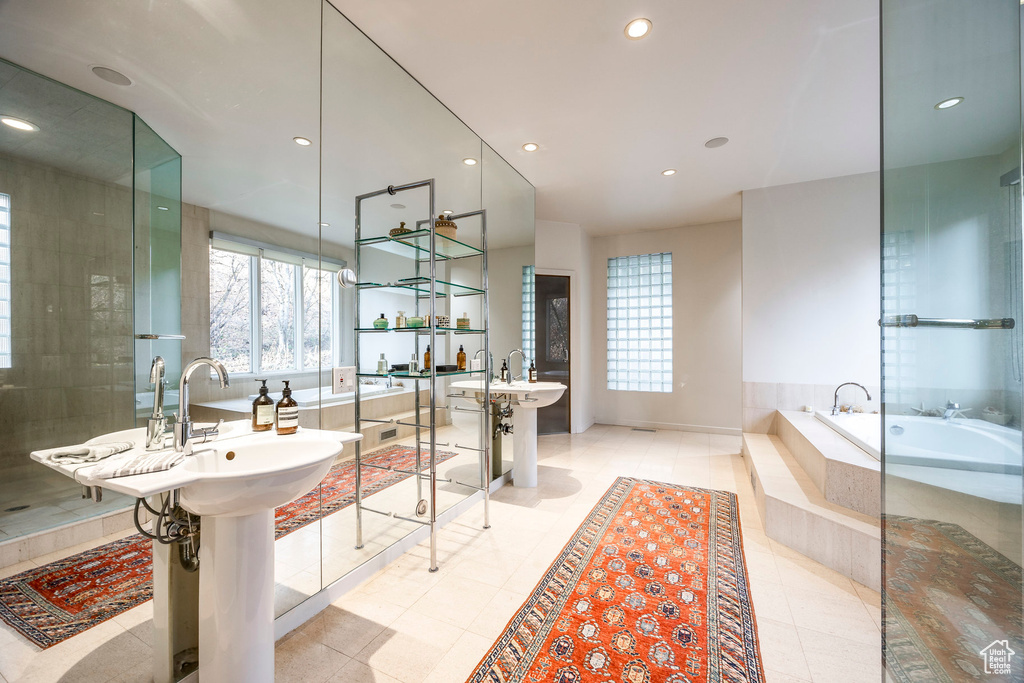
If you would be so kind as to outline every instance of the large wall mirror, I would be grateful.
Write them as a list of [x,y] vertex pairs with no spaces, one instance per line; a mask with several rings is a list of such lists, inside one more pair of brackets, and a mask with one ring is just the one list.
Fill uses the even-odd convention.
[[[209,355],[224,362],[231,375],[226,389],[199,371],[191,377],[191,408],[194,421],[246,419],[263,378],[276,400],[289,380],[303,427],[351,431],[355,421],[353,395],[331,392],[331,369],[342,365],[374,369],[382,354],[392,366],[423,359],[426,344],[418,335],[374,335],[356,344],[354,328],[371,327],[376,317],[413,316],[423,301],[414,292],[366,291],[357,312],[353,290],[339,287],[336,272],[356,265],[355,196],[393,185],[434,178],[434,204],[424,188],[362,203],[363,236],[382,235],[404,224],[413,230],[434,215],[487,211],[490,301],[446,292],[438,308],[479,328],[490,318],[490,348],[497,367],[512,348],[530,348],[523,331],[532,291],[534,188],[477,135],[326,1],[252,2],[231,16],[160,1],[118,9],[123,19],[116,27],[103,20],[104,12],[80,12],[67,20],[82,29],[66,36],[61,57],[34,51],[47,25],[24,4],[5,9],[10,32],[1,55],[119,105],[109,104],[11,65],[0,65],[0,97],[26,97],[44,87],[67,92],[62,107],[88,113],[92,127],[102,132],[120,125],[123,136],[92,135],[92,143],[106,142],[105,154],[89,157],[103,168],[64,170],[112,185],[136,186],[134,222],[128,192],[121,207],[108,196],[105,210],[85,201],[81,223],[102,237],[95,244],[124,257],[127,271],[112,276],[127,288],[116,304],[135,313],[135,325],[92,324],[111,362],[108,369],[67,367],[65,374],[47,374],[40,358],[12,370],[3,368],[4,348],[0,343],[0,381],[30,367],[44,374],[21,382],[61,396],[79,393],[94,379],[123,400],[119,420],[91,418],[84,401],[42,400],[68,409],[52,421],[46,444],[77,443],[97,434],[144,424],[155,392],[148,372],[154,355],[166,358],[169,413],[182,366],[195,358]],[[277,512],[276,614],[284,613],[423,525],[399,517],[411,517],[424,492],[418,478],[382,470],[364,481],[365,504],[398,516],[364,514],[362,545],[358,550],[351,493],[354,449],[349,447],[319,489]],[[461,448],[487,427],[451,408],[446,381],[439,379],[437,414],[439,453],[438,514],[467,499],[474,491],[455,482],[480,480],[477,455]],[[424,420],[425,383],[363,377],[361,415],[403,422]],[[363,458],[407,469],[415,466],[415,433],[403,426],[382,424],[364,429]],[[382,250],[360,250],[360,272],[367,278],[399,279],[416,275],[416,262]],[[59,477],[27,459],[26,449],[5,426],[3,464],[18,472],[19,488]],[[483,335],[440,336],[431,352],[434,364],[456,364],[460,352],[482,359]],[[54,245],[28,243],[20,208],[3,205],[0,193],[0,216],[14,216],[13,260],[17,266],[43,248],[62,249],[63,233]],[[476,289],[483,285],[484,271],[453,262],[438,264],[438,279]],[[50,163],[22,149],[3,137],[0,152],[7,173],[23,164]],[[88,69],[97,62],[114,64],[136,79],[129,88],[101,82]],[[458,240],[482,248],[482,217],[458,218]],[[153,332],[183,334],[185,340],[131,340],[143,321]],[[18,324],[15,336],[53,329],[61,339],[62,321]],[[96,513],[127,508],[132,501],[110,495]],[[0,480],[0,498],[14,493],[11,477]],[[60,357],[64,349],[39,347],[40,352]],[[511,442],[499,472],[511,466]],[[117,264],[83,254],[109,270]],[[42,279],[24,292],[52,287]],[[131,165],[133,123],[137,164]]]

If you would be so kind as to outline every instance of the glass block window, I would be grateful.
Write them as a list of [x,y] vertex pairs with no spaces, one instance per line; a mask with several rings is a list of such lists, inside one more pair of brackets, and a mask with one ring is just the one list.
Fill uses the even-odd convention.
[[536,324],[535,279],[535,266],[531,265],[522,267],[522,347],[527,359],[525,363],[528,368],[530,360],[536,360],[536,339],[535,328]]
[[0,194],[0,369],[12,368],[12,335],[11,302],[12,298],[11,287],[11,227],[10,196],[6,194]]
[[671,253],[653,254],[610,258],[608,262],[607,345],[607,366],[608,388],[614,390],[672,393],[672,300]]

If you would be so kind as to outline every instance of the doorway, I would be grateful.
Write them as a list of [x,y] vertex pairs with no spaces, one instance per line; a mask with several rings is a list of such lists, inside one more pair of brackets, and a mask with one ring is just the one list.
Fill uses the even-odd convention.
[[567,388],[560,399],[552,405],[538,410],[538,434],[568,433],[571,429],[571,417],[570,346],[571,342],[570,317],[570,277],[558,275],[537,275],[535,280],[536,312],[536,357],[535,361],[539,382],[556,382],[564,384]]

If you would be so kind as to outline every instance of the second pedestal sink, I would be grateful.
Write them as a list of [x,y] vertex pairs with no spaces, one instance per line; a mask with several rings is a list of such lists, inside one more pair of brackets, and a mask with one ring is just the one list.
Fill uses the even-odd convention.
[[[537,483],[537,410],[555,403],[564,393],[566,386],[555,382],[543,382],[529,383],[522,380],[510,383],[492,383],[489,388],[492,398],[503,395],[513,398],[518,404],[513,406],[514,416],[513,449],[513,484],[517,487],[535,487]],[[453,382],[449,387],[454,390],[464,392],[466,400],[478,404],[483,404],[483,382],[479,380]]]
[[97,485],[141,498],[177,489],[182,508],[201,516],[199,628],[200,675],[202,680],[223,683],[273,683],[274,671],[274,509],[307,494],[325,477],[345,443],[361,439],[359,434],[305,429],[293,435],[279,436],[273,433],[251,433],[196,446],[195,453],[168,471],[113,479],[92,481],[85,475],[82,483]]

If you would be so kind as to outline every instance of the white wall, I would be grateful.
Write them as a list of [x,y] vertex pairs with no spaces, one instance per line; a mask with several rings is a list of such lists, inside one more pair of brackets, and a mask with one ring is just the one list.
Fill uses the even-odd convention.
[[570,276],[570,334],[571,428],[574,433],[583,432],[595,423],[595,404],[593,399],[591,334],[593,315],[591,296],[591,237],[577,224],[537,220],[536,224],[535,243],[535,266],[538,274],[565,274]]
[[879,385],[879,174],[872,173],[744,191],[742,227],[743,271],[743,382],[832,385],[851,380],[872,386]]
[[[741,224],[735,221],[649,232],[593,238],[591,259],[591,293],[593,325],[590,343],[593,355],[590,364],[593,383],[591,387],[597,422],[659,428],[738,433],[741,421]],[[606,381],[607,279],[607,258],[670,251],[673,256],[673,374],[674,390],[672,394],[619,391],[608,390]]]

